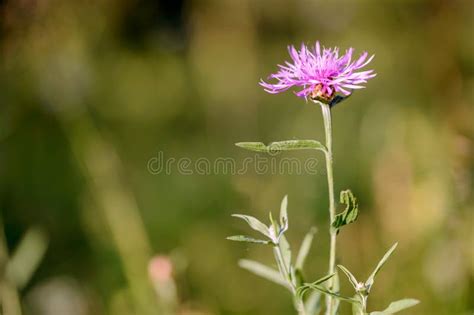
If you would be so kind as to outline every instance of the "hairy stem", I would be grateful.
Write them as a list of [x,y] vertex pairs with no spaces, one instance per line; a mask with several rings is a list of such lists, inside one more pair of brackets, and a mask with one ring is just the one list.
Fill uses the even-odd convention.
[[274,252],[276,261],[279,268],[279,270],[284,279],[288,282],[289,286],[292,290],[293,293],[295,293],[296,289],[293,283],[290,278],[289,269],[284,260],[282,252],[279,244],[275,246],[274,247]]
[[307,315],[306,312],[305,306],[303,300],[297,298],[296,305],[297,310],[299,315]]
[[358,293],[358,297],[361,305],[360,304],[360,309],[359,307],[356,315],[368,315],[367,310],[367,303],[368,295],[366,294]]
[[[329,105],[320,103],[322,111],[325,130],[326,146],[327,150],[325,154],[326,156],[326,168],[328,184],[329,198],[329,212],[330,222],[329,226],[330,240],[330,246],[329,261],[328,274],[332,274],[335,272],[336,252],[336,230],[332,228],[332,221],[333,223],[336,215],[335,205],[334,190],[333,168],[332,143],[331,109]],[[334,312],[333,297],[327,294],[326,299],[326,315],[332,315]],[[334,287],[334,277],[328,281],[328,288],[331,289]]]
[[296,289],[297,289],[295,284],[292,280],[292,278],[289,267],[284,260],[280,245],[274,246],[274,253],[277,264],[280,272],[283,277],[288,283],[293,295],[295,303],[295,308],[299,315],[307,315],[304,303],[302,299],[297,296]]

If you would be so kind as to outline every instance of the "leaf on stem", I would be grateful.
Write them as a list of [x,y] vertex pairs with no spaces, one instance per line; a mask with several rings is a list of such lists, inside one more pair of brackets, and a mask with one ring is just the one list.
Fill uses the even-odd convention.
[[340,202],[346,205],[345,210],[341,213],[337,215],[332,223],[332,227],[338,231],[342,226],[347,225],[353,222],[357,219],[358,215],[358,205],[356,199],[350,190],[345,190],[340,192]]
[[243,242],[262,244],[269,244],[270,242],[271,241],[257,239],[242,235],[237,235],[233,236],[230,236],[225,239],[234,241]]
[[343,272],[347,277],[350,282],[353,286],[356,291],[360,290],[359,289],[358,282],[354,275],[345,267],[342,265],[338,265],[338,268],[342,270]]
[[329,295],[337,299],[338,300],[347,302],[352,304],[355,303],[360,303],[358,300],[353,298],[342,296],[336,293],[331,291],[323,286],[314,284],[315,283],[310,283],[312,284],[306,284],[298,288],[297,293],[299,296],[303,296],[306,292],[307,290],[311,289],[316,290],[324,294]]
[[268,230],[269,228],[270,240],[271,238],[274,244],[279,244],[279,243],[281,236],[284,233],[279,233],[282,231],[280,227],[279,226],[278,222],[275,221],[271,212],[269,212],[269,216],[270,224]]
[[236,214],[234,214],[231,216],[245,220],[249,225],[251,228],[257,231],[270,238],[271,238],[268,227],[260,221],[254,217],[246,215]]
[[310,250],[314,236],[316,232],[316,228],[312,227],[310,230],[306,235],[302,243],[298,253],[295,265],[296,270],[302,270],[303,267],[307,256]]
[[419,302],[418,300],[414,299],[403,299],[391,303],[385,310],[381,311],[371,312],[370,315],[388,315],[396,313],[400,311],[414,306],[418,304]]
[[[318,286],[323,283],[335,276],[336,273],[329,275],[327,275],[319,279],[312,283],[306,283],[298,288],[296,292],[299,298],[303,298],[303,295],[310,289],[314,289],[313,286]],[[317,290],[321,292],[323,291]],[[321,288],[325,289],[322,287],[321,287]]]
[[251,151],[260,152],[268,152],[267,146],[264,143],[260,142],[241,142],[234,144],[237,146]]
[[284,263],[285,263],[286,270],[285,271],[289,274],[287,275],[291,275],[291,249],[289,244],[284,235],[282,235],[279,241],[279,245]]
[[281,229],[280,234],[288,229],[288,214],[287,209],[288,203],[288,199],[287,195],[285,195],[281,203],[280,212],[280,221]]
[[283,151],[296,150],[313,149],[322,151],[327,152],[326,147],[318,141],[314,140],[287,140],[285,141],[281,141],[273,142],[267,145],[261,142],[241,142],[234,144],[237,146],[251,151],[260,152],[274,152]]
[[365,284],[366,287],[369,292],[374,282],[375,277],[382,267],[386,262],[390,256],[396,248],[398,244],[399,243],[395,243],[385,254],[376,267],[372,273],[367,280]]
[[258,262],[250,260],[242,259],[238,263],[241,268],[245,269],[254,274],[261,277],[280,285],[284,286],[286,288],[290,289],[289,285],[278,271],[273,269]]

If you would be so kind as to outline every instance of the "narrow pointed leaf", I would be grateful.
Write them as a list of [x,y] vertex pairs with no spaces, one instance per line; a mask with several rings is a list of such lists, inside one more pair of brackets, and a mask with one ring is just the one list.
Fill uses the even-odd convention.
[[405,309],[412,307],[418,304],[419,302],[418,300],[414,299],[403,299],[391,303],[385,310],[381,311],[371,312],[370,315],[387,315],[394,314]]
[[313,286],[318,286],[323,283],[335,276],[335,272],[334,274],[328,275],[325,276],[319,279],[314,282],[310,283],[306,283],[298,288],[297,291],[298,296],[301,298],[303,297],[303,296],[308,290],[313,288]]
[[297,294],[302,295],[304,295],[305,292],[310,289],[316,290],[327,295],[329,295],[335,297],[336,299],[350,303],[359,303],[359,301],[353,298],[342,296],[329,290],[323,286],[319,285],[311,284],[305,284],[305,285],[301,287],[297,290]]
[[358,282],[354,275],[345,267],[341,265],[338,265],[338,268],[341,269],[353,286],[356,291],[358,290]]
[[310,230],[306,235],[303,241],[299,250],[295,265],[295,268],[301,270],[303,267],[307,256],[310,250],[314,236],[316,232],[316,228],[312,227]]
[[288,228],[288,212],[287,214],[288,198],[286,194],[281,203],[280,212],[280,224],[283,230],[287,230]]
[[270,242],[271,241],[257,239],[242,235],[236,235],[234,236],[230,236],[226,238],[226,239],[234,241],[243,242],[253,243],[262,244],[269,244]]
[[298,150],[311,149],[320,150],[326,152],[326,147],[318,141],[314,140],[288,140],[284,141],[273,142],[267,145],[261,142],[242,142],[236,143],[236,146],[252,151],[259,152],[273,152],[293,150]]
[[326,147],[318,141],[314,140],[288,140],[284,141],[272,142],[269,146],[268,144],[268,149],[272,151],[285,151],[290,150],[313,149],[325,151],[326,151]]
[[251,228],[259,232],[268,237],[270,237],[270,235],[268,227],[264,224],[254,217],[246,215],[236,214],[234,214],[231,216],[245,220],[249,225]]
[[376,267],[372,273],[367,280],[365,284],[369,291],[372,286],[374,282],[375,277],[380,270],[386,262],[390,256],[396,248],[398,244],[399,243],[395,243],[385,254]]
[[282,237],[280,239],[279,244],[282,254],[286,269],[285,271],[289,274],[291,273],[291,269],[290,271],[291,265],[291,251],[290,246],[284,235],[282,235]]
[[282,276],[278,271],[273,269],[258,262],[250,260],[243,259],[238,262],[240,267],[247,270],[256,275],[283,286],[289,289],[288,284]]
[[340,202],[346,205],[345,210],[341,213],[337,215],[332,223],[332,227],[338,231],[342,226],[349,224],[353,222],[357,219],[358,215],[358,205],[356,199],[350,190],[345,190],[340,192]]
[[268,152],[267,146],[264,143],[260,142],[241,142],[234,144],[237,146],[251,151],[260,152]]
[[319,279],[312,283],[310,284],[319,285],[325,282],[330,279],[336,275],[336,273],[332,273],[334,274],[327,275]]
[[282,233],[280,233],[280,229],[278,224],[273,218],[273,216],[271,212],[269,214],[270,225],[268,229],[270,237],[275,244],[279,244],[279,241]]

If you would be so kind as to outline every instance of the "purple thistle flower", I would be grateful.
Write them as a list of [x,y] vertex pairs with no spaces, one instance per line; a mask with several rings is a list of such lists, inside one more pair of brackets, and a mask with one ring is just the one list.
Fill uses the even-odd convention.
[[293,46],[288,47],[289,53],[294,63],[285,62],[285,65],[278,65],[279,69],[277,73],[271,74],[267,79],[277,79],[276,83],[268,83],[262,80],[259,82],[266,92],[273,94],[281,93],[292,87],[302,87],[303,89],[295,93],[299,97],[305,98],[309,97],[313,100],[322,101],[329,104],[335,97],[337,93],[341,93],[346,96],[350,95],[353,89],[362,89],[367,80],[376,76],[373,70],[357,71],[370,63],[374,55],[369,57],[367,52],[362,53],[357,60],[352,61],[353,48],[346,50],[345,54],[339,57],[339,47],[321,49],[319,42],[317,41],[313,50],[311,50],[302,43],[300,52]]

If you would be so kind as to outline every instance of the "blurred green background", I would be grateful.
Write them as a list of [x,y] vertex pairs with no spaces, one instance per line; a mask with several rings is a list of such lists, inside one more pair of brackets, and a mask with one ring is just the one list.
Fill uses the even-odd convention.
[[[174,169],[170,174],[149,172],[149,161],[163,152],[165,158],[233,158],[239,163],[251,155],[232,144],[241,141],[271,141],[298,138],[324,139],[320,108],[289,93],[276,96],[265,93],[257,82],[276,69],[276,64],[288,59],[286,45],[320,41],[327,46],[355,47],[358,54],[364,50],[377,55],[371,66],[379,75],[333,111],[336,192],[350,187],[358,198],[361,210],[359,221],[340,232],[338,260],[364,279],[389,246],[399,240],[399,247],[378,278],[370,302],[370,309],[382,309],[393,300],[410,296],[423,302],[405,314],[474,314],[473,216],[474,142],[474,7],[472,1],[415,0],[397,1],[245,0],[161,1],[127,0],[68,1],[60,0],[4,0],[0,2],[0,207],[5,238],[0,245],[1,295],[4,315],[16,314],[20,302],[25,314],[43,315],[128,314],[164,314],[163,301],[177,290],[179,314],[292,314],[291,300],[284,290],[238,268],[237,260],[244,257],[272,263],[270,249],[226,241],[225,236],[250,232],[243,224],[229,216],[236,211],[264,218],[269,210],[277,211],[282,195],[289,194],[290,243],[296,248],[311,225],[320,228],[307,265],[309,279],[322,277],[327,267],[327,186],[322,163],[318,175],[260,174],[251,169],[244,174],[182,175]],[[316,158],[323,162],[323,156],[313,152],[292,152],[277,157]],[[150,277],[147,264],[154,255],[160,255],[157,273]],[[174,270],[172,281],[164,267],[169,258]],[[348,285],[343,281],[342,292],[350,293]],[[349,314],[345,305],[341,314]]]

